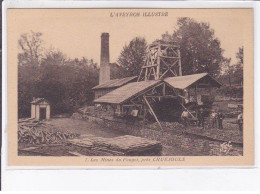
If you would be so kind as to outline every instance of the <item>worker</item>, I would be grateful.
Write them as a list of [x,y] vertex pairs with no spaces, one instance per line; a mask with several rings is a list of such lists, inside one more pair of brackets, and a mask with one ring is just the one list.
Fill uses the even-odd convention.
[[200,110],[199,108],[198,115],[198,127],[200,127],[204,128],[204,112],[202,108]]
[[211,115],[210,116],[212,125],[212,129],[213,128],[217,127],[217,114],[215,110],[213,108]]
[[239,128],[239,131],[242,135],[243,131],[243,113],[240,111],[238,115],[237,120]]
[[221,111],[217,113],[217,114],[218,128],[221,129],[223,129],[223,122],[224,116],[222,112]]
[[185,127],[187,127],[189,122],[189,114],[187,110],[184,110],[182,113],[181,118],[183,123]]
[[138,115],[138,111],[139,110],[135,109],[131,111],[130,115],[133,117],[137,117]]

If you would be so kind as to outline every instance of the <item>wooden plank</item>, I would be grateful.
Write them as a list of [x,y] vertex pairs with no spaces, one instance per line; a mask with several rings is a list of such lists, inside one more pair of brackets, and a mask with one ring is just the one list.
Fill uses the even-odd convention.
[[163,98],[161,97],[170,98],[178,98],[178,96],[168,95],[162,95],[160,96],[144,96],[147,98]]
[[175,59],[179,59],[179,57],[175,57],[165,56],[159,56],[162,58]]
[[195,90],[196,104],[196,117],[198,117],[198,105],[197,92],[197,82],[195,86]]
[[197,117],[192,114],[184,105],[180,103],[183,108],[191,115],[193,119],[197,119]]
[[180,50],[176,51],[178,52],[179,60],[179,76],[182,76],[182,72],[181,59],[181,55],[180,57],[181,53],[180,55]]
[[157,117],[152,108],[147,100],[145,96],[144,95],[144,99],[146,103],[149,108],[155,119],[162,131],[163,131],[163,129]]
[[161,50],[161,46],[159,43],[157,54],[157,72],[155,78],[156,80],[160,79],[160,62]]
[[167,84],[163,83],[163,89],[162,90],[163,96],[166,96],[166,85]]
[[143,71],[143,70],[142,68],[138,78],[137,82],[139,82],[141,78]]
[[147,66],[143,66],[142,69],[146,68],[155,67],[158,65],[149,65]]
[[145,71],[145,79],[144,79],[146,82],[147,78],[148,68],[146,68]]

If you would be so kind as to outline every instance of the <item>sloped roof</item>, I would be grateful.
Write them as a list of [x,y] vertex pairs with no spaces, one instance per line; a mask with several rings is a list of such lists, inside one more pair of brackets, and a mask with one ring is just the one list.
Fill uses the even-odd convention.
[[137,76],[131,76],[133,77],[128,77],[120,79],[116,79],[110,80],[102,84],[96,86],[92,88],[94,90],[99,89],[112,88],[119,87],[128,83],[133,80],[137,78]]
[[221,84],[209,75],[207,73],[203,73],[199,74],[196,74],[184,76],[172,77],[165,78],[164,80],[152,80],[148,81],[136,82],[129,83],[110,92],[103,96],[93,101],[96,103],[120,104],[121,104],[125,102],[131,98],[137,96],[143,92],[147,91],[151,88],[157,85],[163,81],[170,85],[172,87],[178,89],[184,89],[193,85],[198,82],[200,88],[201,87],[219,87],[222,85]]
[[153,80],[149,81],[135,82],[129,83],[127,84],[114,90],[99,98],[93,101],[96,103],[105,103],[116,104],[120,104],[135,96],[136,96],[141,93],[160,83],[162,81],[158,80]]
[[199,73],[201,74],[196,74],[184,76],[172,77],[165,78],[164,81],[173,87],[179,89],[184,89],[190,86],[203,80],[203,79],[207,79],[207,83],[209,83],[211,87],[220,87],[221,85],[221,84],[209,75],[206,73]]
[[43,101],[45,101],[49,103],[46,99],[42,98],[36,98],[30,103],[33,104],[37,104]]

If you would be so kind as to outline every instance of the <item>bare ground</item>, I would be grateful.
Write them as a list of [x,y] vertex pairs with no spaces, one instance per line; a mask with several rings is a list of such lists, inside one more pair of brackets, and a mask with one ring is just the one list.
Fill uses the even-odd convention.
[[[185,134],[166,133],[162,139],[154,137],[155,136],[151,137],[148,130],[143,129],[142,131],[140,128],[140,136],[145,137],[151,139],[155,139],[160,141],[163,145],[163,155],[174,156],[179,156],[184,155],[188,156],[197,155],[243,155],[243,148],[240,146],[234,145],[228,153],[224,153],[220,151],[220,147],[223,142],[219,141],[213,141],[206,139],[201,138],[197,136],[192,136]],[[117,129],[112,126],[107,127],[99,124],[93,121],[78,120],[70,118],[61,118],[57,119],[52,119],[46,122],[52,125],[56,128],[63,130],[67,130],[83,135],[92,135],[94,136],[108,138],[126,135],[126,132]],[[229,134],[235,133],[237,136],[237,129],[233,128],[226,129],[225,133],[229,132]],[[224,124],[224,128],[228,126],[226,121]],[[216,132],[217,128],[210,131]],[[135,135],[134,133],[130,135]],[[236,127],[236,125],[233,126]]]
[[122,132],[107,128],[104,128],[102,127],[98,124],[94,122],[91,122],[82,120],[78,120],[70,118],[60,118],[58,119],[52,119],[48,121],[45,122],[48,124],[50,124],[54,126],[55,128],[63,130],[67,130],[73,132],[83,135],[90,135],[107,138],[110,138],[119,136],[124,135]]

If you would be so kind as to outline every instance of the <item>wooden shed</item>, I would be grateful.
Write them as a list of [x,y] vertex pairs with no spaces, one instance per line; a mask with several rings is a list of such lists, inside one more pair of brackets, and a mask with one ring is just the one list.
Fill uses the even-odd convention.
[[138,110],[138,117],[145,119],[147,113],[149,112],[154,118],[162,129],[159,121],[160,117],[166,117],[163,113],[167,113],[171,111],[183,111],[184,108],[190,113],[193,118],[197,118],[197,113],[191,113],[185,105],[185,101],[184,90],[187,90],[189,94],[188,97],[194,96],[195,101],[197,105],[197,89],[201,88],[206,89],[215,87],[220,88],[221,84],[207,73],[196,74],[183,76],[170,77],[163,79],[142,81],[129,83],[110,92],[94,100],[94,103],[101,104],[107,104],[112,105],[115,111],[116,115],[123,115],[129,113],[128,108],[133,106],[134,110]]
[[46,119],[46,120],[50,119],[50,104],[46,99],[42,98],[34,98],[32,102],[31,103],[31,118],[35,118],[37,120],[41,120]]

